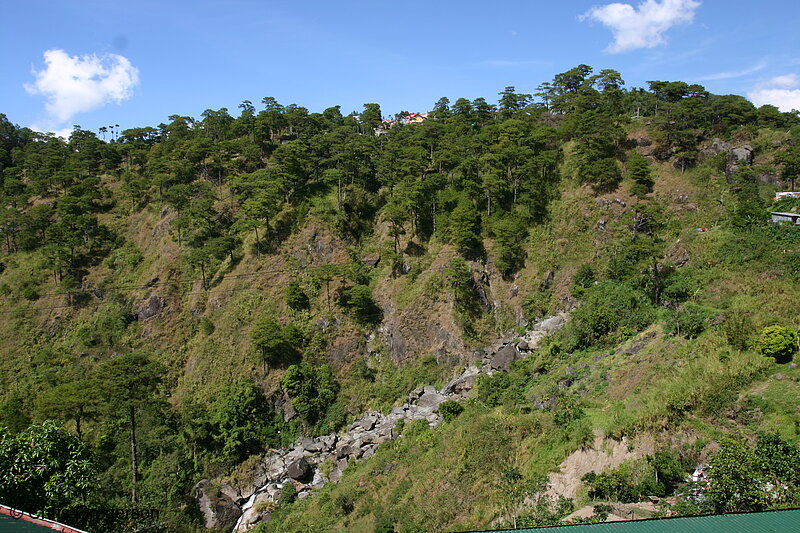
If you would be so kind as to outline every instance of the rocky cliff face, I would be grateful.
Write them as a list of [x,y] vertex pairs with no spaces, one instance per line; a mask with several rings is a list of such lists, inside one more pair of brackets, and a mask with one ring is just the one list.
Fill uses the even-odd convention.
[[271,518],[270,510],[277,504],[282,487],[289,483],[295,485],[298,498],[307,498],[311,492],[339,479],[346,468],[352,463],[372,456],[381,444],[402,437],[396,426],[401,421],[408,422],[424,419],[433,428],[443,420],[437,409],[447,399],[463,399],[469,395],[479,374],[507,371],[510,363],[531,353],[549,333],[559,330],[566,322],[566,313],[545,319],[536,324],[521,337],[506,336],[483,351],[479,360],[439,390],[430,385],[411,391],[404,405],[395,407],[386,415],[374,411],[365,413],[340,433],[301,438],[293,448],[277,450],[261,458],[244,481],[219,480],[215,482],[203,480],[195,486],[196,499],[207,529],[223,529],[233,527],[236,533],[245,532],[260,522]]

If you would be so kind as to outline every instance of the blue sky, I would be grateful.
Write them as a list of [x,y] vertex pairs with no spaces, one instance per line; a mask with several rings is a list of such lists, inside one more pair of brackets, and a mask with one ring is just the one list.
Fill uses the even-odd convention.
[[701,84],[714,93],[746,95],[757,104],[771,103],[787,110],[800,108],[800,9],[796,1],[645,0],[620,2],[508,0],[482,1],[285,1],[229,0],[223,1],[3,0],[0,21],[0,111],[16,124],[46,131],[70,130],[74,123],[95,131],[102,125],[118,124],[123,128],[160,124],[173,114],[199,117],[204,110],[227,107],[232,115],[239,116],[238,103],[248,98],[260,109],[263,96],[273,96],[284,104],[296,103],[316,112],[340,104],[344,113],[361,109],[362,103],[379,102],[384,114],[429,110],[438,98],[484,97],[493,102],[507,84],[530,94],[541,83],[578,64],[619,70],[629,87],[646,86],[646,80],[679,80]]

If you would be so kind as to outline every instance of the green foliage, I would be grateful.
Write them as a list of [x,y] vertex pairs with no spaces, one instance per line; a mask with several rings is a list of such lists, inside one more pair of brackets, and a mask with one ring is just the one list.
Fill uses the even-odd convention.
[[[506,86],[496,106],[484,99],[439,100],[425,123],[388,128],[376,103],[346,118],[336,106],[318,114],[265,97],[262,111],[244,101],[237,119],[224,110],[205,110],[200,118],[173,116],[162,126],[130,129],[105,142],[79,127],[68,141],[18,128],[0,116],[0,287],[5,345],[2,360],[0,420],[9,435],[24,431],[32,420],[56,417],[94,447],[101,472],[102,500],[117,506],[133,487],[143,501],[160,505],[176,531],[193,530],[184,511],[196,479],[215,475],[267,446],[290,445],[297,429],[274,413],[260,388],[278,374],[251,365],[258,353],[272,367],[288,365],[283,384],[311,433],[342,427],[351,412],[389,408],[415,386],[441,382],[452,374],[449,364],[432,356],[398,363],[385,355],[343,361],[341,392],[330,368],[318,365],[344,337],[362,345],[364,329],[382,321],[370,289],[398,306],[402,322],[412,318],[418,295],[438,304],[452,294],[455,318],[468,342],[509,329],[520,303],[493,280],[474,279],[466,261],[433,268],[452,246],[464,258],[486,260],[521,288],[525,317],[532,322],[572,304],[560,283],[550,288],[531,281],[535,272],[556,271],[558,282],[580,265],[571,294],[582,301],[563,333],[509,372],[479,378],[468,416],[449,416],[447,436],[422,422],[405,430],[414,436],[380,448],[374,461],[397,463],[391,474],[359,465],[338,484],[348,497],[302,500],[275,512],[271,529],[278,531],[376,529],[410,532],[479,529],[499,518],[496,464],[516,465],[524,482],[556,466],[573,448],[590,442],[611,401],[611,434],[693,424],[692,431],[713,433],[731,413],[748,428],[777,427],[792,439],[796,431],[794,379],[771,380],[760,401],[740,406],[737,399],[769,364],[748,351],[763,324],[792,324],[800,267],[800,232],[767,224],[764,200],[775,191],[756,179],[759,173],[779,174],[789,184],[797,177],[796,117],[766,105],[757,110],[741,97],[711,95],[702,86],[655,80],[648,89],[626,89],[619,72],[578,65],[537,88],[537,99]],[[325,262],[336,262],[344,245],[354,258],[382,251],[379,270],[337,266],[338,302],[361,328],[321,318],[310,302],[326,284],[247,285],[248,272],[296,271],[301,262],[310,282]],[[703,159],[699,148],[713,136],[753,144],[765,166],[726,176],[726,153]],[[612,344],[649,324],[658,305],[665,330],[693,339],[655,337],[634,370],[620,350],[587,351]],[[546,499],[538,486],[517,514],[518,524],[537,525],[558,521],[570,505]],[[563,171],[598,191],[613,191],[624,177],[642,201],[596,208],[585,189],[558,183]],[[140,286],[152,277],[171,305],[161,317],[140,324],[129,313],[148,291]],[[651,193],[656,178],[691,197],[687,205],[662,205]],[[652,136],[657,167],[630,150],[629,134]],[[690,265],[673,269],[666,248],[679,240],[692,258]],[[651,460],[653,479],[673,479],[680,467],[656,457]],[[790,479],[793,466],[758,466],[764,479]],[[779,443],[754,454],[795,461],[791,447]],[[182,266],[161,237],[167,228],[178,244]],[[252,379],[227,385],[231,368],[253,373]],[[276,316],[282,299],[302,329]],[[610,220],[605,232],[588,231],[596,215]],[[64,310],[51,293],[69,292]],[[145,345],[153,349],[146,358],[130,354]],[[772,207],[787,211],[798,202],[782,201]],[[673,172],[701,164],[684,179]],[[369,495],[355,489],[356,480],[370,485]],[[147,531],[163,531],[163,524],[144,524]],[[631,125],[626,118],[634,113],[646,117]],[[301,334],[324,322],[309,340]],[[413,267],[406,277],[398,275],[405,262]],[[566,373],[572,383],[556,388]],[[387,263],[395,278],[384,280]],[[492,241],[484,258],[484,236]]]
[[304,362],[289,366],[281,378],[281,385],[291,398],[293,406],[305,421],[312,425],[322,420],[329,408],[334,402],[339,390],[339,385],[336,381],[331,370],[328,365],[313,366],[309,363]]
[[728,344],[732,347],[742,351],[748,349],[753,332],[754,327],[752,322],[751,313],[742,309],[733,309],[728,312],[726,312],[722,326]]
[[[682,480],[685,474],[678,463],[673,463],[675,459],[663,454],[657,459],[651,458],[624,463],[618,467],[598,474],[591,472],[582,477],[581,481],[587,486],[590,498],[597,500],[619,501],[629,503],[643,501],[649,496],[657,496],[662,497],[671,493],[676,482]],[[671,478],[660,478],[658,469],[653,466],[656,462],[662,467],[666,467]]]
[[692,304],[684,304],[675,309],[668,312],[665,327],[666,332],[691,339],[697,337],[706,329],[709,319],[715,314],[714,310]]
[[372,291],[368,285],[355,285],[344,290],[337,300],[337,303],[348,311],[353,318],[360,324],[365,325],[374,325],[380,322],[381,316],[381,312],[379,308],[372,297]]
[[593,285],[596,279],[596,274],[593,268],[588,264],[581,264],[573,279],[573,284],[584,289],[588,288]]
[[759,465],[758,457],[750,447],[743,443],[729,439],[725,439],[720,442],[720,449],[711,460],[709,471],[709,487],[707,493],[711,505],[715,513],[765,510],[768,504],[768,497],[765,490],[764,484],[766,480],[762,478]]
[[507,276],[524,266],[525,252],[522,245],[527,235],[527,228],[523,220],[519,217],[509,216],[494,222],[493,231],[495,238],[495,263],[497,267],[504,276]]
[[760,331],[757,341],[758,352],[767,357],[771,357],[780,363],[787,362],[798,347],[798,337],[796,332],[786,327],[774,325],[766,327]]
[[285,292],[286,302],[289,308],[296,311],[309,310],[310,308],[310,302],[308,297],[300,285],[298,281],[291,281],[287,287]]
[[6,505],[29,512],[47,515],[76,501],[96,487],[96,468],[88,448],[78,439],[61,429],[55,421],[46,421],[40,424],[35,424],[14,436],[0,427],[0,498]]
[[634,332],[648,325],[653,320],[653,311],[645,296],[639,291],[627,285],[607,280],[586,290],[586,302],[573,313],[569,325],[565,329],[567,342],[573,349],[605,343],[621,334]]
[[22,397],[18,395],[10,395],[0,405],[0,428],[4,428],[12,434],[19,433],[29,426],[31,421],[28,410],[24,404]]
[[455,419],[463,412],[464,408],[460,403],[454,400],[446,400],[440,404],[437,410],[443,417],[445,422],[449,422]]
[[652,177],[652,173],[646,158],[637,152],[632,152],[627,162],[627,176],[635,182],[631,188],[631,193],[641,198],[652,192],[654,181]]
[[480,235],[480,216],[472,203],[467,200],[461,200],[451,214],[447,230],[447,234],[450,241],[462,255],[467,256],[478,254],[482,251]]
[[208,336],[213,334],[215,330],[215,326],[212,320],[208,317],[202,317],[200,321],[199,326],[200,330],[203,334]]
[[295,486],[291,481],[286,481],[283,485],[280,491],[279,496],[279,500],[282,507],[290,505],[296,501],[297,497],[297,490]]
[[260,351],[265,363],[273,366],[293,363],[299,356],[298,350],[302,337],[298,338],[298,330],[290,325],[283,328],[271,318],[265,317],[256,323],[251,331],[251,340],[255,348]]
[[258,453],[271,446],[277,446],[281,444],[282,419],[269,406],[261,388],[250,380],[228,384],[214,400],[209,411],[208,423],[210,424],[213,450],[226,464],[231,465],[243,461],[252,454]]

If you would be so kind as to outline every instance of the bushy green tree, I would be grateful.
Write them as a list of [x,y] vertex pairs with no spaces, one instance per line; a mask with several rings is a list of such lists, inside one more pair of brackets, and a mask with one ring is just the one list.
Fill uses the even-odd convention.
[[798,347],[798,337],[796,332],[783,326],[774,325],[762,328],[757,341],[757,347],[760,353],[765,356],[774,358],[778,362],[785,362],[789,360]]
[[626,284],[606,281],[592,287],[586,291],[586,302],[573,312],[569,325],[565,330],[570,345],[575,348],[592,346],[606,341],[615,333],[633,332],[649,324],[653,318],[652,307],[644,294]]
[[381,317],[380,309],[377,305],[372,297],[372,292],[369,286],[360,284],[345,289],[338,299],[338,303],[347,310],[356,321],[364,325],[373,325],[379,322]]
[[264,317],[257,322],[251,331],[251,340],[255,348],[260,351],[264,359],[265,364],[272,365],[277,365],[294,362],[298,355],[298,342],[302,342],[298,337],[298,330],[292,326],[281,327],[276,321],[268,317]]
[[507,216],[495,222],[493,229],[495,240],[495,263],[497,267],[504,276],[507,276],[524,266],[525,254],[522,244],[527,236],[527,228],[522,219],[516,216]]
[[292,401],[292,405],[305,421],[312,425],[322,420],[329,407],[334,403],[339,390],[339,386],[329,366],[325,365],[314,366],[306,362],[289,366],[281,378],[281,385],[288,394]]
[[650,167],[646,158],[637,152],[633,152],[627,162],[627,174],[634,182],[630,192],[639,197],[644,197],[647,193],[651,192],[654,184]]
[[211,405],[209,421],[213,429],[212,436],[215,450],[227,464],[235,464],[244,460],[252,454],[261,453],[268,447],[281,445],[280,432],[282,420],[269,406],[262,389],[249,380],[227,384]]
[[4,504],[27,512],[47,515],[78,500],[96,487],[96,468],[89,449],[76,437],[64,430],[53,420],[33,425],[13,436],[4,428],[0,427],[0,500]]
[[285,295],[287,305],[292,309],[296,311],[306,310],[310,309],[310,302],[308,297],[300,285],[296,280],[292,280],[287,287]]
[[442,416],[446,422],[450,422],[459,416],[463,412],[464,408],[460,403],[454,400],[447,400],[439,404],[438,411]]
[[469,255],[477,253],[481,251],[480,227],[480,216],[472,203],[466,200],[461,200],[451,214],[449,219],[448,236],[450,241],[462,255]]

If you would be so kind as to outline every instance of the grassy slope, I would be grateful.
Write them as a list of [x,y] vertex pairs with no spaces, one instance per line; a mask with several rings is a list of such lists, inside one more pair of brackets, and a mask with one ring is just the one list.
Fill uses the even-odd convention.
[[[431,354],[439,346],[430,332],[450,331],[450,348],[463,347],[462,365],[472,359],[453,322],[451,298],[442,291],[441,270],[453,250],[434,239],[421,256],[406,259],[419,274],[392,278],[386,264],[369,273],[376,297],[389,319],[424,340],[411,345],[411,358],[393,361],[378,337],[367,344],[364,331],[328,303],[325,284],[320,282],[315,267],[373,253],[388,239],[380,231],[359,250],[351,250],[327,228],[323,209],[311,212],[303,226],[273,253],[256,257],[251,253],[252,236],[247,236],[244,257],[235,264],[223,263],[206,293],[189,276],[167,227],[170,217],[153,209],[130,215],[120,208],[105,221],[125,237],[127,245],[91,271],[86,279],[98,286],[142,285],[158,276],[158,285],[148,289],[119,290],[78,310],[69,307],[64,296],[43,296],[35,302],[6,298],[0,302],[0,362],[6,394],[52,383],[57,372],[89,367],[117,351],[147,349],[170,370],[173,404],[190,395],[207,402],[224,383],[246,375],[270,391],[277,387],[280,372],[267,370],[249,344],[250,325],[263,314],[301,323],[310,334],[317,318],[338,319],[338,330],[317,336],[308,355],[333,363],[341,382],[347,410],[353,414],[367,408],[386,409],[418,384],[441,383],[459,370]],[[620,345],[551,358],[538,353],[531,364],[547,364],[549,372],[537,378],[526,377],[524,394],[529,401],[541,397],[569,375],[587,413],[575,428],[558,428],[549,413],[471,404],[461,417],[434,431],[423,431],[381,448],[376,456],[348,470],[342,481],[276,515],[274,530],[332,529],[370,532],[376,519],[389,514],[401,531],[480,528],[503,515],[496,483],[500,470],[514,464],[529,478],[549,472],[585,440],[587,431],[598,430],[612,436],[648,431],[664,444],[674,435],[713,440],[722,432],[776,429],[791,440],[798,440],[799,370],[771,364],[749,351],[739,352],[728,345],[723,327],[714,327],[693,341],[666,335],[659,324]],[[756,236],[735,235],[723,226],[717,199],[727,200],[723,180],[700,168],[682,173],[658,163],[655,196],[669,215],[664,237],[668,257],[689,253],[687,267],[700,283],[692,302],[726,312],[737,309],[747,313],[753,330],[774,323],[795,325],[800,288],[786,277],[779,260],[784,246]],[[617,242],[627,236],[631,207],[638,201],[627,193],[628,182],[599,202],[591,190],[566,180],[546,226],[531,228],[526,266],[513,280],[500,281],[489,254],[490,294],[499,311],[483,318],[480,327],[486,340],[513,327],[522,315],[523,302],[532,301],[544,312],[572,306],[571,280],[580,265],[587,262],[602,272]],[[44,258],[36,253],[11,256],[0,278],[17,298],[26,282],[37,282],[42,293],[55,292]],[[311,315],[291,315],[283,302],[283,289],[291,279],[299,279],[312,297]],[[128,322],[127,315],[154,292],[168,301],[164,314],[145,322]],[[358,357],[367,357],[378,373],[374,382],[353,377],[351,370]],[[539,290],[548,270],[555,273],[551,292]],[[199,327],[202,316],[214,323],[213,334],[203,333]],[[766,147],[771,134],[761,132],[757,145]]]

